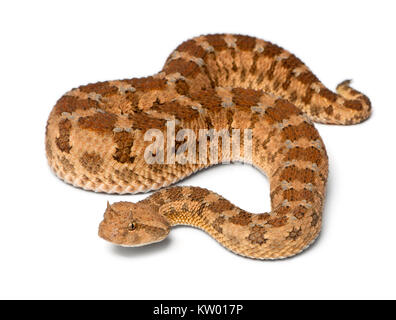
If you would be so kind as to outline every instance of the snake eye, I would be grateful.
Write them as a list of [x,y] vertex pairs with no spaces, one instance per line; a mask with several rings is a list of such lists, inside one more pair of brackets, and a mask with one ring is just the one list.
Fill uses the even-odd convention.
[[134,231],[136,228],[136,223],[130,223],[128,226],[128,231]]

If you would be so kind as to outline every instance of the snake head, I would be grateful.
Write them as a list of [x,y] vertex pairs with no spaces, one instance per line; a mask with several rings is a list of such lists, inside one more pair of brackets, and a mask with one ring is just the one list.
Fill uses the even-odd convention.
[[99,227],[99,236],[111,243],[127,247],[133,247],[145,245],[161,241],[167,236],[170,230],[170,225],[166,218],[159,213],[156,207],[147,204],[126,202],[118,202],[111,205],[107,202],[107,207],[104,214],[104,218]]

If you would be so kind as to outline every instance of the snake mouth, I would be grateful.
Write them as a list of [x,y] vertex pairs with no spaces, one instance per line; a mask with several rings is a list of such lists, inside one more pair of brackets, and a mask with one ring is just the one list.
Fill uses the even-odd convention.
[[151,242],[138,244],[115,244],[117,245],[124,248],[137,248],[146,246],[161,242],[164,239],[159,239],[161,240],[156,240]]

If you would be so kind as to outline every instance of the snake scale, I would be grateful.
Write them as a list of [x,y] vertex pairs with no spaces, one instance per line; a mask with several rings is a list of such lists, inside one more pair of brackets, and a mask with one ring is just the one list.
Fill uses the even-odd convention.
[[[197,136],[200,129],[232,131],[250,129],[252,150],[250,163],[268,176],[270,184],[271,212],[259,214],[248,213],[214,192],[198,187],[168,187],[155,192],[147,198],[137,203],[121,202],[108,205],[99,228],[99,235],[110,242],[124,246],[137,246],[160,241],[167,236],[172,226],[181,224],[195,226],[205,231],[226,248],[237,254],[256,259],[277,259],[292,256],[307,248],[317,237],[320,231],[328,168],[328,160],[324,144],[312,122],[343,125],[356,124],[368,118],[371,111],[370,101],[365,95],[350,87],[350,81],[344,81],[337,86],[337,94],[326,88],[302,61],[289,52],[274,44],[254,37],[229,34],[217,34],[196,37],[179,45],[168,58],[162,70],[153,76],[88,84],[71,90],[59,99],[51,112],[47,123],[45,145],[49,165],[59,178],[75,186],[94,191],[119,194],[144,192],[168,186],[204,168],[223,161],[222,155],[229,152],[218,145],[218,157],[203,162],[169,163],[148,163],[144,158],[145,151],[152,142],[144,139],[145,132],[153,128],[165,134],[168,121],[174,121],[176,129],[191,129]],[[242,156],[235,161],[244,161],[243,153],[245,140],[239,139]],[[179,140],[172,152],[181,145]]]

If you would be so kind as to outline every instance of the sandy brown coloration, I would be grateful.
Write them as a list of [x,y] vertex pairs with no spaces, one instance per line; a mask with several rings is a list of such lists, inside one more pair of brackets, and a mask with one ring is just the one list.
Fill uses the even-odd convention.
[[[176,129],[190,129],[197,135],[199,129],[252,130],[253,138],[252,164],[270,178],[271,212],[258,214],[246,212],[215,193],[198,187],[175,187],[164,189],[137,203],[121,202],[108,206],[98,234],[110,242],[127,246],[134,246],[160,241],[167,235],[172,225],[185,224],[201,228],[232,252],[252,258],[263,259],[285,258],[299,253],[313,242],[320,232],[328,169],[328,158],[321,138],[311,121],[323,123],[344,125],[362,122],[369,117],[371,110],[370,99],[350,86],[350,80],[339,83],[336,93],[326,88],[301,60],[279,46],[253,37],[227,34],[198,36],[181,44],[168,58],[162,70],[153,76],[88,84],[70,91],[58,100],[48,119],[45,146],[49,164],[56,174],[67,182],[84,189],[114,193],[137,193],[166,187],[198,171],[221,161],[222,147],[219,143],[219,159],[207,159],[207,163],[148,164],[142,156],[150,142],[142,139],[148,129],[157,129],[165,134],[167,120],[176,120]],[[178,140],[176,150],[183,143]],[[244,147],[242,138],[240,149]]]

